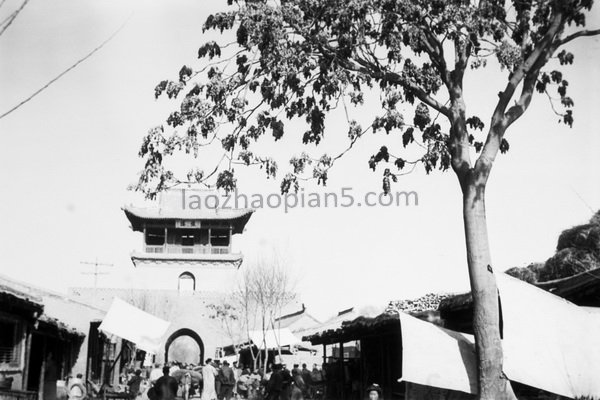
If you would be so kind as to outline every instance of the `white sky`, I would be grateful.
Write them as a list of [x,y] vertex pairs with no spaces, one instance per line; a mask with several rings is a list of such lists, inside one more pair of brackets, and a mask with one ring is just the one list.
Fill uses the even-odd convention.
[[[0,121],[0,181],[3,185],[0,206],[0,271],[17,279],[58,290],[92,284],[92,277],[80,273],[89,270],[79,262],[98,260],[116,265],[99,278],[99,286],[120,286],[134,269],[128,254],[142,244],[138,233],[133,233],[120,207],[138,198],[126,190],[143,166],[137,155],[143,134],[151,127],[162,123],[177,102],[155,101],[153,88],[161,79],[175,78],[182,64],[198,66],[197,49],[204,40],[200,27],[208,14],[224,5],[226,1],[153,1],[32,0],[0,39],[0,112],[5,112],[103,41],[133,12],[131,20],[111,43],[22,108]],[[236,237],[236,246],[250,259],[273,248],[285,253],[303,300],[315,316],[322,318],[352,305],[415,297],[428,292],[465,290],[468,286],[459,188],[453,172],[426,177],[422,168],[400,180],[393,190],[413,190],[419,193],[419,207],[399,208],[297,209],[285,215],[281,210],[261,210],[254,214],[244,235]],[[536,97],[526,115],[509,130],[510,152],[497,160],[487,192],[488,224],[493,260],[498,271],[551,257],[560,230],[587,221],[594,210],[600,208],[600,141],[598,133],[600,39],[588,37],[569,47],[575,53],[575,66],[564,69],[576,107],[574,129],[557,124],[545,98]],[[366,160],[383,144],[402,143],[398,133],[392,136],[370,134],[332,170],[326,191],[339,191],[341,187],[353,187],[356,194],[381,190],[381,171],[371,173]],[[479,73],[467,82],[469,115],[476,113],[487,123],[499,86],[485,88],[492,79]],[[279,181],[265,180],[263,171],[238,169],[241,190],[250,193],[277,193]],[[343,148],[347,144],[345,119],[337,112],[327,123],[325,149]],[[301,152],[301,130],[276,145],[267,146],[281,156],[280,172],[287,170],[284,161]],[[351,112],[366,126],[374,107]],[[587,24],[596,29],[600,24],[598,5]],[[0,20],[18,4],[10,0],[0,10]],[[309,183],[304,190],[324,190]]]

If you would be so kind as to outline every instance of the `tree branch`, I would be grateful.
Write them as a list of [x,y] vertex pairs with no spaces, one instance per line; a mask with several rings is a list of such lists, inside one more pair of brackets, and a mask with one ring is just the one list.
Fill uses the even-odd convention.
[[597,30],[585,30],[579,31],[568,36],[559,41],[559,46],[567,43],[579,37],[600,35],[600,29],[595,29]]
[[[546,52],[553,43],[556,35],[559,33],[563,24],[563,15],[559,13],[554,16],[549,28],[547,32],[534,49],[527,59],[523,61],[520,65],[516,67],[509,80],[504,91],[499,94],[500,98],[494,111],[491,125],[495,126],[504,122],[504,115],[507,106],[517,87],[526,76],[532,69],[540,57]],[[485,151],[483,151],[482,156],[484,155]]]

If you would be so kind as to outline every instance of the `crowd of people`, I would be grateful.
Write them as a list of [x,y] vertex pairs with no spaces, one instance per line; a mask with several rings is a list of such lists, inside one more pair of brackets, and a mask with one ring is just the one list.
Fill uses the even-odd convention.
[[132,400],[170,400],[179,399],[188,400],[194,398],[202,400],[289,400],[322,399],[324,394],[325,373],[318,365],[314,364],[312,370],[308,369],[306,364],[302,364],[302,368],[296,363],[290,371],[285,364],[279,364],[269,365],[266,372],[262,369],[251,369],[247,366],[239,365],[235,361],[231,367],[228,361],[223,361],[207,359],[203,366],[173,364],[162,367],[155,365],[153,369],[145,371],[138,370],[134,371],[130,370],[128,376],[123,376],[122,381],[127,384],[129,396]]
[[[139,370],[128,370],[121,377],[121,382],[125,384],[127,397],[132,400],[188,400],[192,399],[213,400],[322,400],[326,398],[325,387],[326,375],[324,370],[315,363],[310,371],[305,364],[294,364],[291,370],[284,364],[269,365],[265,372],[261,369],[251,369],[234,362],[232,366],[226,361],[207,359],[203,366],[188,365],[175,363],[162,367],[157,363],[153,369]],[[81,374],[68,380],[68,400],[85,400],[90,398]],[[382,389],[377,384],[373,384],[366,389],[366,398],[370,400],[382,400]]]

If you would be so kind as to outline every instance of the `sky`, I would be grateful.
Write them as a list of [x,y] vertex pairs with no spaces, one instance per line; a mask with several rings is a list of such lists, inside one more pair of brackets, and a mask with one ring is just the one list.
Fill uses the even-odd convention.
[[[227,1],[32,0],[0,38],[0,113],[8,110],[104,41],[127,20],[123,29],[106,46],[24,106],[0,120],[0,274],[59,291],[93,284],[90,266],[80,263],[97,260],[114,266],[104,268],[97,285],[105,287],[122,286],[133,270],[129,252],[140,248],[141,236],[132,231],[120,207],[142,199],[127,189],[144,165],[137,155],[143,137],[149,128],[162,124],[178,103],[154,99],[154,86],[163,79],[175,79],[182,65],[203,66],[196,57],[198,47],[211,36],[203,35],[201,27],[207,15],[224,7]],[[243,234],[235,237],[234,246],[245,254],[247,264],[264,253],[275,251],[284,256],[286,264],[295,279],[297,291],[311,314],[322,319],[349,307],[417,297],[430,292],[454,292],[468,290],[468,279],[459,187],[453,172],[425,174],[421,167],[411,174],[401,177],[392,190],[418,192],[419,206],[328,208],[296,208],[287,213],[282,210],[262,209],[254,213]],[[487,217],[492,259],[497,271],[552,257],[561,230],[587,221],[600,206],[600,139],[596,120],[600,102],[600,38],[585,38],[568,47],[575,55],[575,65],[564,69],[575,104],[575,123],[572,129],[558,123],[545,97],[535,97],[527,114],[513,125],[507,135],[511,150],[497,159],[487,190]],[[400,137],[369,134],[332,169],[326,188],[307,182],[304,187],[306,193],[338,192],[348,186],[359,197],[370,191],[380,192],[382,173],[369,170],[367,160],[382,145]],[[502,77],[484,71],[475,72],[466,83],[468,113],[480,115],[486,124]],[[340,151],[347,145],[345,116],[338,110],[328,120],[323,148],[306,147],[315,154]],[[278,192],[278,181],[265,179],[263,170],[238,169],[240,192],[266,194]],[[263,145],[280,161],[280,178],[287,168],[285,160],[302,151],[300,124],[296,135],[290,131],[282,141]],[[349,113],[366,126],[377,106],[371,105]],[[10,0],[0,7],[0,20],[20,3]],[[598,5],[587,19],[590,27],[600,26]]]

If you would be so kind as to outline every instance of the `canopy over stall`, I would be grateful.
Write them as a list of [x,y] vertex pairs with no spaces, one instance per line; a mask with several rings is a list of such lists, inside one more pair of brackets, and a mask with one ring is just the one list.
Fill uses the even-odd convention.
[[263,330],[249,331],[249,337],[253,344],[260,348],[274,349],[280,347],[292,346],[301,344],[302,341],[298,338],[287,328],[282,328],[282,329],[262,331]]
[[[510,380],[570,398],[600,398],[600,313],[581,307],[532,285],[503,274],[498,274],[497,278],[502,310],[503,334],[504,372]],[[476,380],[477,374],[473,336],[438,327],[401,313],[402,345],[403,349],[402,380],[418,384],[473,394],[477,393]]]

